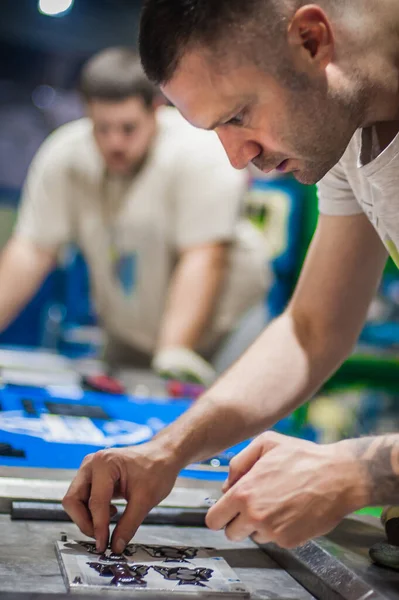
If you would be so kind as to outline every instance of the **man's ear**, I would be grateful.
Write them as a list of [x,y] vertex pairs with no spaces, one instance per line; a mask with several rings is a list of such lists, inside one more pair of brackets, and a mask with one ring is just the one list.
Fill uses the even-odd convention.
[[288,43],[293,51],[293,56],[298,70],[303,71],[311,70],[315,68],[319,70],[324,70],[333,59],[334,51],[334,39],[331,25],[328,18],[322,9],[315,5],[307,5],[302,7],[296,12],[291,21],[288,28]]

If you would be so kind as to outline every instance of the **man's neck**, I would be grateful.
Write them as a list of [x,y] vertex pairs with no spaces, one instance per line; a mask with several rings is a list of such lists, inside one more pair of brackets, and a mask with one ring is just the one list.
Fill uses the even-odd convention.
[[[399,120],[399,2],[395,0],[369,0],[364,8],[368,13],[361,15],[359,20],[358,57],[348,57],[353,67],[356,63],[357,74],[362,80],[363,88],[361,92],[368,100],[368,106],[365,112],[365,122],[361,125],[365,127]],[[396,125],[380,127],[382,140],[386,140],[389,131],[394,130]],[[356,77],[354,69],[352,75]]]

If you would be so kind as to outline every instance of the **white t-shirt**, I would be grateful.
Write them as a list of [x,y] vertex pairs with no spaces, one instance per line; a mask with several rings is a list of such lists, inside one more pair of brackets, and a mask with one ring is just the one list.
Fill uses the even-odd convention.
[[320,182],[318,186],[319,196],[319,209],[322,214],[331,215],[352,215],[364,212],[372,223],[395,263],[399,268],[399,134],[387,148],[380,153],[375,127],[357,131],[340,161]]
[[61,127],[45,141],[32,163],[25,186],[16,232],[40,245],[58,249],[66,243],[75,242],[80,248],[88,264],[96,308],[105,330],[110,334],[146,352],[153,352],[156,343],[171,277],[180,251],[196,245],[229,240],[232,244],[228,272],[212,323],[200,346],[205,349],[231,328],[242,313],[262,299],[267,283],[267,253],[262,235],[241,218],[242,202],[246,188],[246,174],[232,169],[216,134],[194,129],[174,109],[163,107],[157,111],[158,131],[149,156],[143,168],[135,177],[109,176],[93,137],[91,120],[83,119]]

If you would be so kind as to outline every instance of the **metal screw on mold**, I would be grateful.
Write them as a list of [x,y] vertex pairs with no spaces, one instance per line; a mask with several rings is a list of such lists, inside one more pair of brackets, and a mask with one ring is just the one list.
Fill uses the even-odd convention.
[[60,532],[60,538],[61,542],[67,542],[68,538],[67,533],[63,532]]
[[210,507],[214,506],[217,502],[217,499],[213,498],[205,498],[204,501],[205,504]]

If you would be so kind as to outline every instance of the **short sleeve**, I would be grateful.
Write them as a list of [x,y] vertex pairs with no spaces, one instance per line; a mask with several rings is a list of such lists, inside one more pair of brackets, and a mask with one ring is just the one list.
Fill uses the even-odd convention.
[[176,216],[174,232],[175,236],[174,242],[178,249],[183,249],[188,247],[207,243],[231,241],[235,238],[237,223],[242,213],[245,194],[247,188],[248,176],[247,171],[237,171],[232,167],[218,138],[213,132],[196,132],[198,135],[195,150],[187,148],[176,169],[176,183],[174,193],[174,197]]
[[319,212],[322,214],[334,216],[347,216],[361,214],[363,211],[357,200],[345,174],[342,164],[339,161],[318,184]]
[[60,149],[58,144],[54,145],[51,136],[39,150],[31,164],[23,190],[20,208],[15,229],[15,233],[24,237],[42,246],[57,249],[67,242],[71,241],[72,233],[70,197],[68,199],[68,167],[66,158]]

